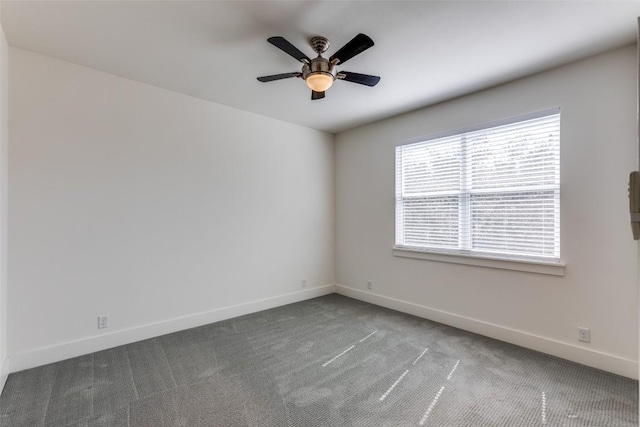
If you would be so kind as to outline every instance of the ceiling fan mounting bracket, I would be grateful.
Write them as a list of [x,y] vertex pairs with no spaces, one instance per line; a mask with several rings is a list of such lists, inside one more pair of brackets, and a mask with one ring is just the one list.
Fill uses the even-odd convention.
[[328,49],[330,45],[329,41],[327,38],[320,36],[315,36],[310,39],[309,42],[314,51],[320,55]]

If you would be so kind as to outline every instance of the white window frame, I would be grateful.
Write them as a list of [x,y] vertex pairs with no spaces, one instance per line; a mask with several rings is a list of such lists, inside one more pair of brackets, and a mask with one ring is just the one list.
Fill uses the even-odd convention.
[[[556,275],[560,276],[564,275],[565,264],[560,258],[554,259],[530,256],[515,256],[510,254],[490,253],[472,251],[467,247],[462,247],[458,249],[435,249],[400,245],[396,244],[393,249],[393,255],[403,257],[470,265],[528,272]],[[450,137],[516,123],[542,117],[559,114],[561,108],[554,108],[548,110],[488,123],[481,125],[404,142],[397,144],[397,147]],[[466,208],[461,210],[458,216],[461,227],[458,232],[460,242],[469,242],[468,235],[472,223],[468,218],[470,206],[469,200],[465,203],[461,198],[460,203]],[[471,194],[467,191],[466,164],[461,166],[461,184],[459,194]],[[398,210],[398,194],[396,194],[396,233],[401,233],[404,220]],[[553,188],[556,192],[556,197],[559,198],[559,186]],[[560,226],[559,210],[555,222]],[[466,161],[466,155],[461,155],[462,162]],[[397,171],[396,171],[396,180],[400,179]],[[467,232],[467,239],[462,235]],[[463,143],[461,147],[467,147]],[[399,183],[396,182],[396,190]]]

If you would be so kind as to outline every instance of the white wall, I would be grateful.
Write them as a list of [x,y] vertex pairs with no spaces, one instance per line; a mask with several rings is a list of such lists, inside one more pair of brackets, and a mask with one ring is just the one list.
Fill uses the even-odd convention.
[[[339,134],[336,149],[331,135],[195,99],[19,49],[10,47],[9,246],[9,353],[12,371],[259,309],[330,292],[335,262],[339,292],[421,315],[628,376],[638,377],[637,247],[631,239],[628,222],[626,185],[628,172],[636,168],[635,50],[630,47],[459,99]],[[559,277],[393,257],[394,225],[394,147],[398,142],[557,106],[562,107],[562,256],[567,264],[565,277]],[[591,327],[592,344],[578,344],[576,326]],[[0,138],[0,196],[8,193],[2,186],[5,138]],[[96,315],[109,314],[110,328],[97,331]],[[336,228],[334,224],[334,153],[336,160]],[[0,252],[5,226],[0,201]],[[365,292],[366,280],[374,280],[374,290]],[[305,278],[310,288],[301,292],[300,280]],[[0,136],[8,129],[0,123]]]
[[[244,313],[331,292],[334,281],[334,136],[326,133],[225,107],[15,48],[10,48],[9,277],[9,348],[12,371]],[[109,314],[110,329],[97,331],[97,315]],[[301,289],[301,279],[306,279],[309,287]]]
[[[636,109],[636,60],[634,47],[628,47],[478,93],[339,134],[336,141],[337,278],[338,292],[428,317],[484,334],[632,377],[638,376],[637,246],[632,239],[629,225],[627,192],[628,172],[637,168]],[[394,257],[394,146],[402,141],[561,106],[561,252],[567,267],[563,277]],[[584,344],[577,341],[577,326],[590,327],[592,343]],[[373,280],[373,291],[366,292],[366,280]]]
[[8,68],[8,44],[1,26],[0,27],[0,393],[3,388],[9,372],[7,353],[7,234],[7,220],[8,214],[7,209],[8,187]]

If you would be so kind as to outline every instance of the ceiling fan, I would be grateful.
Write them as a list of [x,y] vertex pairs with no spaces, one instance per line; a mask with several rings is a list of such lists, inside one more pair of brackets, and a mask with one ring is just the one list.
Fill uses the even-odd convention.
[[337,71],[336,66],[343,63],[366,50],[374,45],[373,40],[361,32],[328,59],[322,57],[322,53],[328,49],[330,44],[328,39],[320,36],[312,37],[309,42],[314,51],[319,55],[315,58],[311,59],[284,38],[279,36],[269,38],[267,41],[304,64],[300,72],[287,73],[258,77],[259,82],[267,82],[294,77],[303,78],[312,91],[311,99],[315,100],[325,98],[325,92],[332,85],[335,80],[342,80],[373,87],[380,81],[380,77],[376,76],[345,71]]

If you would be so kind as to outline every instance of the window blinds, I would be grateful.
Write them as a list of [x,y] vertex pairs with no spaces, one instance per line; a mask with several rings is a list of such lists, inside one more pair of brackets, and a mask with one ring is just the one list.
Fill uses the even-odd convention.
[[559,149],[560,115],[558,109],[527,118],[431,140],[396,147],[396,247],[473,254],[484,254],[507,258],[527,258],[551,261],[560,258],[559,201]]

